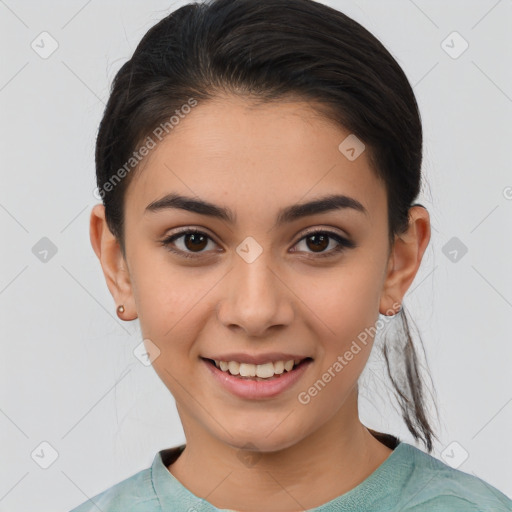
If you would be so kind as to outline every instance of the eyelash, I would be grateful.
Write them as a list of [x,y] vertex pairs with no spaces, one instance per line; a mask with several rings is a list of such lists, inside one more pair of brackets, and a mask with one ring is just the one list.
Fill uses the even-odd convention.
[[[307,257],[316,259],[319,258],[332,257],[348,249],[357,247],[355,243],[345,238],[334,232],[319,229],[306,233],[295,245],[307,238],[313,235],[326,235],[338,243],[337,247],[327,252],[319,253],[309,253],[316,255]],[[203,235],[212,240],[207,234],[199,230],[191,228],[172,235],[168,237],[160,242],[167,250],[175,254],[188,258],[197,258],[201,256],[202,252],[192,253],[172,248],[171,245],[174,241],[189,234],[194,234]]]

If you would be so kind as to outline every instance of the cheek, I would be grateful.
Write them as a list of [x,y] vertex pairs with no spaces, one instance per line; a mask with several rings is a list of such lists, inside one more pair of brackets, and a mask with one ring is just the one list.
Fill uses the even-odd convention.
[[381,289],[379,280],[380,276],[376,270],[363,262],[344,267],[343,266],[316,280],[313,287],[308,287],[309,292],[301,295],[307,298],[306,303],[313,315],[323,327],[321,331],[327,333],[327,337],[334,341],[338,349],[342,349],[344,345],[354,339],[367,328],[374,324],[378,317],[378,313]]
[[141,331],[143,338],[148,339],[158,347],[159,355],[153,362],[153,366],[163,381],[174,387],[173,380],[166,371],[181,378],[188,374],[191,361],[197,357],[197,348],[195,342],[198,338],[206,322],[213,314],[212,291],[222,275],[217,272],[201,272],[200,268],[180,267],[171,263],[168,258],[156,258],[154,254],[146,259],[140,250],[137,261],[133,266],[133,289]]
[[187,315],[194,312],[194,306],[202,297],[200,282],[189,272],[172,266],[165,256],[156,258],[154,254],[147,254],[140,250],[134,254],[134,262],[132,266],[132,282],[137,311],[143,335],[151,339],[159,340],[161,345],[168,345],[168,340],[179,338],[178,334],[188,322],[182,321]]
[[371,352],[378,313],[380,293],[378,267],[373,267],[361,258],[359,262],[341,267],[327,278],[319,280],[308,296],[307,305],[310,309],[308,316],[313,324],[309,327],[319,336],[323,353],[320,360],[319,377],[322,382],[317,387],[323,391],[319,392],[323,397],[316,402],[320,407],[320,402],[338,404],[343,402],[347,394],[355,385],[367,362]]

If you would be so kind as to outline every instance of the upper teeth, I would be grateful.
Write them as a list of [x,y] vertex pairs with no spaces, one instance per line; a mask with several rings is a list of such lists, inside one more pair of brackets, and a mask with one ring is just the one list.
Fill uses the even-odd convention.
[[294,364],[298,364],[301,360],[299,359],[293,360],[270,362],[258,365],[245,363],[241,363],[234,361],[222,361],[214,360],[216,366],[223,371],[228,371],[233,375],[239,375],[243,377],[253,377],[268,378],[274,376],[274,374],[281,374],[285,371],[292,371]]

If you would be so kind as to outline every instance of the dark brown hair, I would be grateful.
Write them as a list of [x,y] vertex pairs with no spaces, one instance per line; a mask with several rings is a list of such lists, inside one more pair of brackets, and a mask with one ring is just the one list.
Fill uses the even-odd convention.
[[[172,129],[171,117],[183,117],[184,106],[204,102],[221,94],[236,94],[254,100],[255,104],[296,98],[312,104],[317,111],[357,136],[365,145],[373,170],[386,186],[390,250],[397,234],[405,232],[409,223],[409,210],[420,192],[422,153],[422,124],[414,93],[401,67],[380,42],[365,28],[341,12],[313,0],[214,0],[185,5],[162,19],[145,34],[130,60],[123,65],[114,78],[110,96],[99,129],[96,148],[96,167],[98,191],[106,210],[106,218],[111,231],[117,238],[124,254],[124,199],[126,190],[138,167],[134,156],[141,145],[151,146],[161,125]],[[415,439],[421,439],[430,453],[435,435],[428,421],[420,366],[403,306],[398,316],[402,322],[404,336],[394,339],[400,359],[392,370],[391,350],[388,343],[384,344],[383,353],[404,421]]]

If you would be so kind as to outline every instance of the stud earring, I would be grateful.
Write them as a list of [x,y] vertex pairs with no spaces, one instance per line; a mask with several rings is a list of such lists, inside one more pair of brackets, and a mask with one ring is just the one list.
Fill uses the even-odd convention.
[[121,305],[117,307],[117,313],[119,317],[123,312],[124,314],[125,309],[123,305]]

